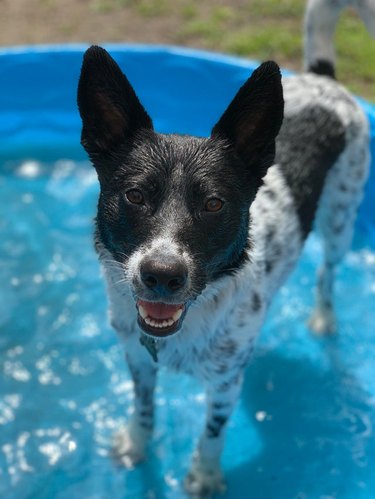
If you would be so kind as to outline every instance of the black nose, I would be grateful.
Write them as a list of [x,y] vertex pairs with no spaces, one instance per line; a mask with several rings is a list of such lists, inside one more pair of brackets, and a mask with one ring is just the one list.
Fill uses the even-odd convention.
[[141,279],[145,286],[162,296],[170,295],[178,291],[184,287],[187,281],[188,274],[188,270],[185,264],[180,260],[174,258],[170,258],[161,260],[154,258],[145,258],[141,264],[140,271]]

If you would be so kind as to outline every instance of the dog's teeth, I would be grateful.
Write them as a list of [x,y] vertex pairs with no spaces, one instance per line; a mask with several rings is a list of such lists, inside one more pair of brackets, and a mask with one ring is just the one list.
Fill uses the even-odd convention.
[[147,324],[151,326],[154,326],[155,324],[155,322],[151,319],[149,317],[145,317],[144,320],[146,323]]
[[181,317],[182,313],[182,308],[177,311],[176,311],[172,318],[161,320],[156,320],[147,315],[147,313],[143,307],[139,305],[138,309],[140,315],[146,324],[152,327],[159,328],[161,329],[164,328],[172,326]]
[[139,315],[144,319],[146,319],[147,315],[147,314],[146,310],[141,306],[143,305],[139,305],[138,308]]
[[174,314],[172,318],[173,320],[173,322],[175,322],[179,320],[182,314],[183,310],[182,308],[181,308],[177,310]]

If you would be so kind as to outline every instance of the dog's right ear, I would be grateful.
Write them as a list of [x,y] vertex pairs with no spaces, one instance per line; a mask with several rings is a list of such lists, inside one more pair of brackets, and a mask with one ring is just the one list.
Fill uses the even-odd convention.
[[253,72],[251,76],[240,89],[212,131],[212,137],[218,137],[223,139],[232,146],[238,156],[256,177],[261,178],[266,174],[268,167],[273,164],[275,153],[275,140],[283,120],[284,104],[280,70],[276,63],[270,61],[264,63]]
[[78,94],[77,98],[79,111],[83,122],[81,142],[89,155],[96,155],[110,152],[114,150],[120,145],[131,140],[135,133],[141,129],[152,129],[153,127],[151,119],[141,104],[132,86],[117,64],[105,49],[97,46],[92,46],[86,52],[84,56],[78,88]]

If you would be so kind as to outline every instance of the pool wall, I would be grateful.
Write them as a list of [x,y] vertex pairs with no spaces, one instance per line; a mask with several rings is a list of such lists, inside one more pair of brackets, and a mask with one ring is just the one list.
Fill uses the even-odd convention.
[[[85,157],[80,144],[80,121],[76,104],[76,89],[85,45],[16,47],[0,49],[0,161],[23,159],[55,160],[61,158],[81,159]],[[153,119],[156,130],[163,132],[189,133],[200,136],[206,136],[237,90],[256,66],[257,62],[218,54],[175,47],[112,44],[105,46],[124,70]],[[363,232],[375,243],[375,168],[373,159],[370,177],[357,225],[359,232]],[[375,159],[375,106],[359,98],[369,118],[371,126],[371,149]]]

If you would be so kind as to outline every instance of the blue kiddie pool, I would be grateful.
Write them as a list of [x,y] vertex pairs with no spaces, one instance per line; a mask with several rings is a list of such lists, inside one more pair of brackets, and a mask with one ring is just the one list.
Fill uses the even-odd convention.
[[[203,424],[205,407],[202,389],[193,379],[161,371],[156,397],[157,411],[156,429],[147,461],[132,471],[119,468],[110,457],[110,435],[126,419],[132,405],[132,383],[123,359],[122,346],[107,322],[105,289],[91,239],[98,191],[96,175],[79,144],[81,124],[76,106],[76,89],[84,46],[2,49],[0,53],[0,291],[0,498],[74,499],[186,498],[180,483],[188,469],[192,451]],[[304,326],[313,302],[314,273],[321,255],[319,240],[311,234],[299,265],[275,299],[258,343],[255,358],[247,369],[242,398],[229,425],[223,463],[229,489],[224,498],[278,499],[307,498],[374,499],[375,488],[375,169],[373,165],[351,252],[339,269],[335,301],[338,313],[339,335],[328,338],[314,338]],[[214,54],[174,48],[115,46],[106,47],[124,70],[151,116],[158,131],[206,135],[257,63]],[[372,148],[375,156],[375,108],[362,101],[372,125]]]

